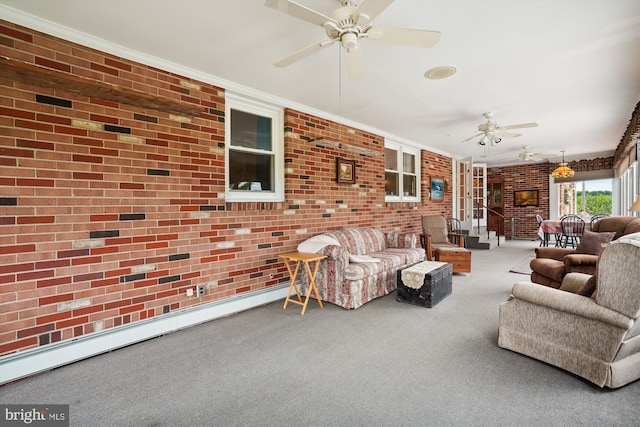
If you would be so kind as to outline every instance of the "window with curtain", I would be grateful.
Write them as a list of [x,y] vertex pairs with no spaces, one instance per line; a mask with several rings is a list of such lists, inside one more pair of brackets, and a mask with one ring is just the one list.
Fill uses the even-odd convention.
[[226,98],[226,115],[227,119],[225,123],[226,137],[226,201],[280,201],[284,199],[283,134],[283,116],[282,109],[252,100],[246,99],[228,94]]

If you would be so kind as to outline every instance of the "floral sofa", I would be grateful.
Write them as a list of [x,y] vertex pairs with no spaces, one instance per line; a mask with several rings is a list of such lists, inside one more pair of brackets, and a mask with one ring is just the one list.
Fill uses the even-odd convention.
[[[397,270],[422,261],[426,258],[424,249],[417,247],[417,238],[416,234],[385,233],[375,228],[346,228],[323,233],[307,240],[298,246],[298,251],[325,254],[327,258],[321,261],[316,277],[316,283],[321,299],[348,309],[355,309],[372,300],[390,293],[396,289]],[[308,278],[303,270],[301,277],[300,289],[303,296],[308,294]]]

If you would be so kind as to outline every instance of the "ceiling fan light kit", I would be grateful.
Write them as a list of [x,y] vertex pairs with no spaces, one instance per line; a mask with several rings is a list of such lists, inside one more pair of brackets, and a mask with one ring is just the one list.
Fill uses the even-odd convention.
[[[365,76],[365,67],[359,43],[360,39],[367,38],[384,43],[426,48],[433,47],[440,39],[440,32],[434,31],[387,27],[374,27],[372,21],[390,5],[395,0],[365,0],[358,2],[351,0],[339,0],[341,6],[332,12],[330,17],[290,0],[265,0],[265,6],[320,27],[324,28],[328,39],[308,46],[273,64],[277,67],[286,67],[338,41],[346,53],[347,70],[351,79],[358,79]],[[445,73],[455,73],[455,68],[452,70],[439,71]]]
[[478,133],[462,141],[464,143],[481,136],[481,139],[477,141],[477,145],[484,147],[488,145],[493,146],[501,142],[503,138],[512,138],[521,136],[521,134],[514,133],[505,131],[508,129],[515,129],[532,127],[536,127],[538,123],[525,123],[516,125],[500,126],[493,118],[494,112],[487,112],[482,115],[487,119],[487,122],[483,123],[478,126]]
[[532,161],[536,162],[541,161],[550,156],[550,154],[536,153],[528,151],[529,147],[530,146],[524,145],[526,146],[522,146],[523,151],[518,155],[518,159],[525,162]]

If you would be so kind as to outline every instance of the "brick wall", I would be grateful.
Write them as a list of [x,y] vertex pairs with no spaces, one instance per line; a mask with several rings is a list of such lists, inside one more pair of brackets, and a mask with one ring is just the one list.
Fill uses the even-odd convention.
[[[515,218],[514,225],[514,238],[536,238],[538,229],[536,214],[540,214],[544,218],[549,218],[549,163],[542,163],[524,164],[512,166],[487,168],[487,180],[504,180],[504,210],[506,231],[505,236],[510,237],[512,232],[511,218]],[[523,190],[538,190],[539,206],[514,206],[514,192]]]
[[[0,355],[37,347],[286,282],[289,278],[277,254],[295,249],[302,240],[328,229],[356,226],[377,226],[385,231],[420,232],[420,215],[435,213],[451,216],[451,192],[441,202],[428,200],[429,176],[451,177],[451,158],[422,150],[422,203],[386,203],[384,199],[384,138],[358,130],[353,135],[338,124],[294,110],[285,110],[285,203],[224,203],[224,89],[103,53],[8,23],[0,20],[0,56],[69,75],[119,86],[125,94],[120,101],[106,100],[100,91],[87,93],[85,81],[83,91],[9,78],[4,67],[0,86]],[[358,180],[354,186],[335,183],[335,157],[356,160]],[[168,103],[172,107],[190,105],[200,112],[194,116],[167,111]],[[186,297],[186,289],[203,284],[207,289],[204,297]],[[341,139],[345,147],[328,147],[312,141],[319,138]],[[140,93],[150,96],[140,105]]]

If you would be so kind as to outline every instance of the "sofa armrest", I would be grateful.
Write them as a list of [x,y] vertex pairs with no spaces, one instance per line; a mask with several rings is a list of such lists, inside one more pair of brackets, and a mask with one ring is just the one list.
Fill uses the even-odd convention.
[[628,329],[633,325],[633,320],[618,312],[599,305],[591,298],[528,282],[517,282],[512,289],[512,294],[515,299],[519,299],[536,305],[567,313],[601,322],[623,329]]
[[592,276],[588,274],[582,273],[567,273],[564,277],[561,285],[559,289],[565,291],[570,292],[576,294],[583,288]]
[[548,247],[535,247],[536,258],[545,258],[554,259],[559,261],[563,261],[563,258],[567,255],[574,253],[576,251],[573,249],[562,248]]
[[591,266],[595,268],[597,261],[598,257],[597,255],[583,254],[577,254],[573,253],[564,256],[563,261],[567,272],[571,272],[573,267],[587,267]]
[[327,245],[318,252],[319,254],[326,255],[328,260],[337,262],[341,266],[340,271],[344,270],[349,263],[350,254],[347,249],[342,246],[334,245]]
[[465,235],[463,234],[453,233],[451,232],[447,234],[447,235],[451,243],[456,244],[460,247],[463,248],[465,247]]
[[391,232],[385,234],[386,244],[388,248],[402,248],[415,249],[417,246],[417,238],[416,234],[412,233],[397,233]]

